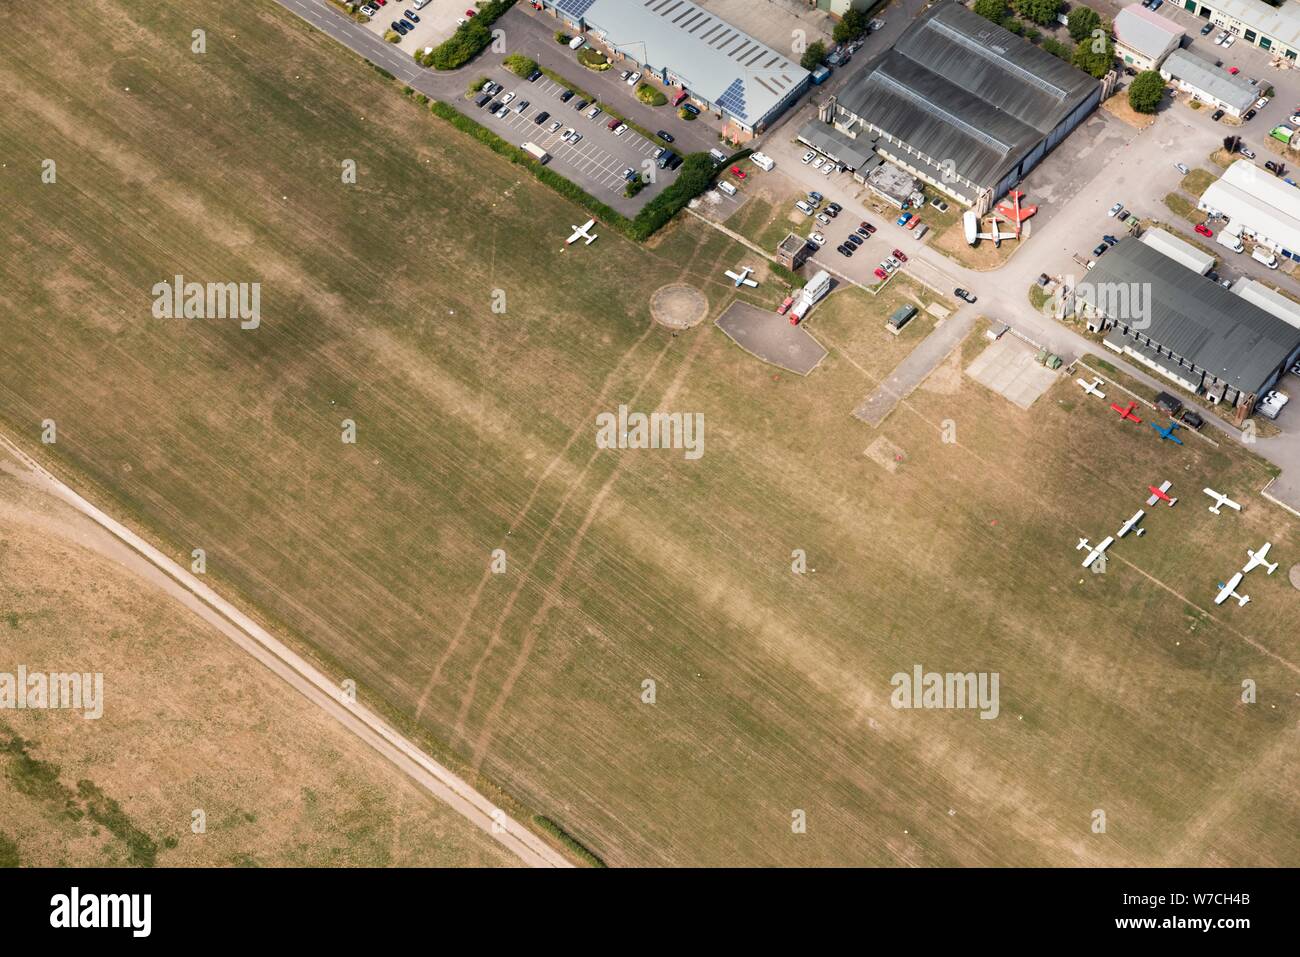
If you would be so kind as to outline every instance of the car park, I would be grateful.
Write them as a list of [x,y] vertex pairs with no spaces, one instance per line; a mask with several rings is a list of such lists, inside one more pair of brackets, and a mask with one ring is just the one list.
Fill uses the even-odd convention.
[[959,298],[970,304],[974,304],[977,300],[977,296],[962,288],[959,287],[954,290],[954,294]]
[[1195,232],[1206,237],[1211,237],[1214,235],[1212,230],[1208,226],[1203,223],[1199,223],[1194,226]]

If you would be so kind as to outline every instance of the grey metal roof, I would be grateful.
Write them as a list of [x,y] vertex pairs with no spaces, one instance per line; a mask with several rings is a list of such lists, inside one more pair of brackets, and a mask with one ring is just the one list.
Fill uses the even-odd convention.
[[571,13],[579,9],[588,26],[603,35],[603,41],[643,64],[669,71],[681,79],[687,88],[750,126],[759,123],[793,92],[802,87],[811,76],[799,64],[688,0],[562,0],[561,7]]
[[843,164],[851,170],[856,170],[868,163],[874,154],[869,140],[856,140],[839,132],[821,121],[815,120],[808,123],[800,130],[798,138],[822,153]]
[[1221,102],[1242,110],[1248,109],[1258,96],[1258,91],[1244,78],[1230,74],[1225,70],[1215,67],[1213,63],[1183,50],[1176,50],[1167,57],[1160,68],[1161,74],[1181,80]]
[[950,0],[944,0],[917,18],[890,50],[877,57],[838,96],[840,107],[941,162],[950,158],[958,175],[990,187],[1097,89],[1097,80]]
[[1150,58],[1158,59],[1181,41],[1185,31],[1173,20],[1134,3],[1120,10],[1113,23],[1113,33],[1120,43]]
[[1124,239],[1099,260],[1078,284],[1076,295],[1088,304],[1104,306],[1108,293],[1098,288],[1106,284],[1138,284],[1144,303],[1150,303],[1150,325],[1138,331],[1156,343],[1242,391],[1257,392],[1271,374],[1300,347],[1300,330],[1133,238]]

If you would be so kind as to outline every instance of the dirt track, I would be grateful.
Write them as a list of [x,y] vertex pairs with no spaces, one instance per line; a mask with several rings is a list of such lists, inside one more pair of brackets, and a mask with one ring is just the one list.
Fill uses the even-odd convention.
[[541,867],[568,867],[573,865],[531,831],[506,817],[485,797],[360,703],[344,703],[336,684],[192,574],[86,500],[37,463],[7,437],[0,434],[0,468],[65,502],[99,527],[88,526],[83,544],[138,574],[203,618],[342,724],[431,793],[487,833],[529,865]]

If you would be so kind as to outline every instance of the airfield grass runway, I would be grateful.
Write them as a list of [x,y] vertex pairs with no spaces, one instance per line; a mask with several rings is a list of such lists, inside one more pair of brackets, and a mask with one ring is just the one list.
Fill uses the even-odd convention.
[[[192,0],[135,6],[96,0],[77,6],[61,34],[15,28],[0,35],[0,197],[8,219],[0,282],[0,418],[47,466],[180,559],[205,548],[209,580],[447,761],[527,811],[552,817],[610,864],[963,865],[1300,864],[1296,770],[1300,596],[1281,575],[1249,578],[1250,606],[1211,608],[1214,586],[1267,537],[1286,564],[1300,547],[1289,518],[1254,495],[1268,475],[1242,450],[1161,446],[1147,426],[1128,428],[1064,380],[1026,413],[969,381],[917,391],[876,431],[849,414],[888,371],[876,342],[887,310],[819,305],[814,332],[831,354],[804,380],[746,357],[708,322],[675,335],[649,318],[650,293],[677,280],[705,291],[712,321],[735,292],[721,274],[744,256],[727,238],[687,219],[643,249],[604,229],[593,247],[561,248],[575,208],[426,112],[348,54],[271,4]],[[192,280],[262,283],[261,328],[242,332],[233,321],[153,319],[150,287],[179,273]],[[891,675],[923,669],[1000,673],[1000,716],[891,708]],[[619,408],[704,413],[705,452],[597,449],[595,416]],[[1148,509],[1148,535],[1117,543],[1105,575],[1083,572],[1074,540],[1108,535],[1167,477],[1183,501],[1174,509]],[[1199,499],[1207,483],[1246,503],[1243,514],[1214,518]],[[900,451],[892,471],[864,453],[882,435]],[[207,29],[207,53],[191,53],[191,30]],[[781,291],[765,284],[751,299],[776,306]],[[44,419],[58,423],[57,444],[37,440]],[[57,161],[57,183],[41,184],[42,159]],[[357,161],[357,185],[340,182],[343,160]],[[791,573],[793,551],[807,552],[807,574]],[[356,422],[357,443],[341,442],[343,419]],[[791,833],[793,811],[806,811],[807,833]],[[491,573],[493,549],[505,549],[506,572]],[[1258,703],[1241,703],[1245,680],[1259,687]]]

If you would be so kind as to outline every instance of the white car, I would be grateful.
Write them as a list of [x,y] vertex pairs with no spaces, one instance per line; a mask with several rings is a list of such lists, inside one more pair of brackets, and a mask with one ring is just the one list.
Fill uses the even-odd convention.
[[512,91],[513,92],[508,93],[503,97],[501,102],[504,104],[508,104],[516,97],[516,93]]
[[548,128],[547,132],[552,134],[559,130],[562,124],[558,120],[550,124]]
[[824,235],[819,232],[814,232],[808,237],[810,242],[820,248],[824,245],[826,240]]
[[615,136],[621,136],[626,132],[628,128],[626,124],[620,123],[613,132]]
[[1223,45],[1224,42],[1229,35],[1226,31],[1222,31],[1215,37],[1214,41],[1215,45]]
[[1108,211],[1108,216],[1114,218],[1123,208],[1123,203],[1118,202],[1113,204]]
[[367,17],[373,17],[377,11],[375,7],[371,6],[369,3],[360,7],[360,12]]
[[510,111],[508,106],[502,105],[496,112],[496,117],[503,118],[509,115]]
[[1272,390],[1256,405],[1256,411],[1270,419],[1276,419],[1289,400],[1289,396],[1279,391]]
[[819,156],[812,161],[812,168],[815,170],[820,170],[822,166],[822,160]]
[[835,171],[835,166],[829,161],[827,161],[823,168],[822,172],[824,176],[828,176]]
[[572,128],[566,128],[563,133],[561,138],[563,142],[569,142],[574,135],[576,131]]
[[815,157],[815,153],[811,151],[807,151],[801,159],[801,163],[804,165],[808,165],[813,161]]
[[1187,175],[1190,171],[1186,165],[1182,163],[1175,163],[1176,167],[1183,175]]
[[634,86],[641,78],[642,74],[639,72],[635,72],[628,77],[626,81],[629,86]]
[[818,213],[815,218],[821,224],[828,227],[831,223],[831,218],[823,213]]
[[1236,37],[1230,33],[1224,41],[1223,46],[1225,49],[1230,47],[1235,41]]

